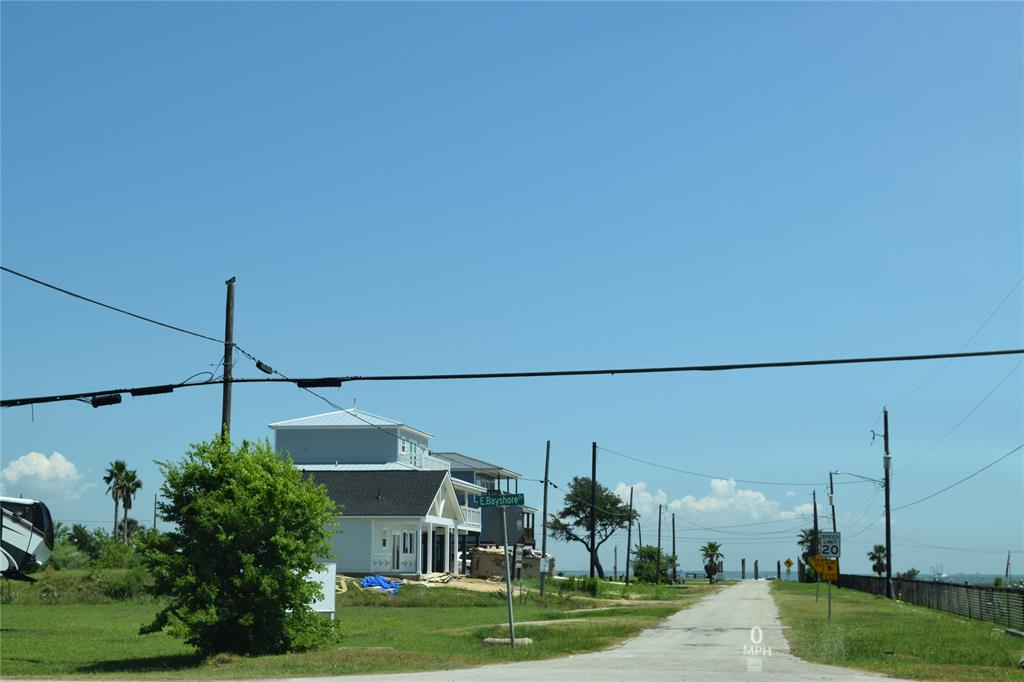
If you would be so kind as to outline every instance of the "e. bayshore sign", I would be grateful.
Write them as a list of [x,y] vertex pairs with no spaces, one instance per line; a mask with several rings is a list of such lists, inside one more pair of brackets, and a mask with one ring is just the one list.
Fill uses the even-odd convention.
[[481,507],[523,506],[525,502],[525,494],[489,494],[479,496],[479,503]]

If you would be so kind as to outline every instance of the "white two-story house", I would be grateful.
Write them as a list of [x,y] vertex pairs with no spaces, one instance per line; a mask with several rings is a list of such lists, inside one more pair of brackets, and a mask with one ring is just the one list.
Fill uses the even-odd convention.
[[329,413],[271,423],[277,452],[291,457],[295,465],[327,489],[329,496],[342,509],[336,520],[331,544],[338,571],[349,574],[419,574],[465,570],[464,562],[457,561],[459,551],[467,552],[470,535],[478,540],[481,529],[480,509],[459,500],[486,492],[486,488],[451,475],[451,463],[428,453],[430,434],[400,422],[353,408]]

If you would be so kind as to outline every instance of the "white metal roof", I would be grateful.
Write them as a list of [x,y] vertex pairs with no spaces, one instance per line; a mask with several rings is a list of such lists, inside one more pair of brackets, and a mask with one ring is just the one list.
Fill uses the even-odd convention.
[[521,478],[520,474],[516,472],[480,459],[472,457],[456,452],[436,452],[432,451],[430,455],[450,461],[453,470],[469,470],[487,473],[491,473],[512,479],[516,479]]
[[401,462],[393,461],[382,463],[342,464],[296,464],[295,467],[303,471],[372,471],[403,470],[417,470],[416,468]]
[[271,429],[292,428],[363,428],[386,427],[401,427],[417,433],[428,438],[433,437],[431,434],[395,420],[352,408],[348,409],[282,421],[272,423],[268,425]]

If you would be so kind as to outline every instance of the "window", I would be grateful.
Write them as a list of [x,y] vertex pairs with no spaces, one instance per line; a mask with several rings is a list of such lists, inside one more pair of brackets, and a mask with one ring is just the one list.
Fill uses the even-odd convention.
[[387,545],[387,533],[388,533],[387,529],[382,529],[381,542],[381,547],[386,549]]

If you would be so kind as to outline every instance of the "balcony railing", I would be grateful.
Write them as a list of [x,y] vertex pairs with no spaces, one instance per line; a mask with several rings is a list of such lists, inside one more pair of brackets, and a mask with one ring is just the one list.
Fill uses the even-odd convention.
[[481,525],[481,510],[478,508],[472,508],[462,505],[461,508],[465,526],[472,526],[479,530]]
[[423,452],[404,452],[399,454],[398,461],[421,470],[450,470],[450,462],[433,456]]

